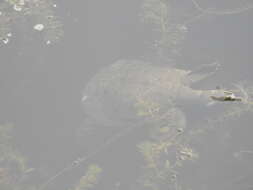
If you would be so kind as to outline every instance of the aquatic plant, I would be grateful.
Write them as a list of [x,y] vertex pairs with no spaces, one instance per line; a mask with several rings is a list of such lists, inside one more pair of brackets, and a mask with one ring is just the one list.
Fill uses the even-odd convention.
[[29,168],[27,165],[25,157],[21,154],[13,144],[14,144],[12,141],[12,137],[11,133],[13,126],[9,124],[4,124],[6,125],[0,125],[0,189],[9,190],[35,190],[35,185],[27,185],[25,182],[25,178],[28,178],[30,174],[33,170],[33,168]]
[[[186,20],[179,21],[174,13],[172,6],[171,1],[159,0],[144,0],[142,8],[142,19],[153,26],[158,36],[154,42],[156,51],[155,60],[161,60],[153,63],[147,61],[139,60],[121,60],[99,71],[86,85],[82,102],[84,108],[86,124],[88,124],[95,128],[98,133],[102,129],[108,127],[116,128],[119,133],[114,134],[101,145],[82,157],[74,161],[60,171],[40,186],[40,190],[46,189],[56,178],[88,161],[116,142],[122,137],[130,134],[138,128],[145,134],[146,140],[136,142],[137,149],[132,151],[139,151],[143,157],[144,162],[140,169],[144,172],[133,183],[138,190],[143,189],[148,189],[157,190],[168,189],[177,190],[182,189],[187,185],[181,178],[181,173],[185,170],[185,165],[193,163],[202,156],[195,148],[192,144],[200,136],[207,133],[209,129],[204,126],[204,120],[190,123],[187,119],[187,114],[194,108],[198,107],[200,113],[208,117],[204,112],[216,107],[215,104],[210,107],[211,95],[223,95],[223,91],[216,89],[205,90],[192,88],[192,84],[197,82],[211,75],[211,73],[204,74],[186,69],[178,68],[174,65],[166,64],[168,60],[176,64],[174,57],[180,55],[180,49],[183,41],[188,30],[187,24],[191,23],[199,18],[199,15]],[[73,190],[80,190],[93,188],[97,183],[97,177],[102,170],[96,166],[90,166],[85,174]],[[221,121],[235,113],[232,109],[238,109],[241,105],[244,111],[249,111],[244,107],[251,108],[250,99],[246,97],[245,101],[238,103],[231,103],[228,108],[229,113],[225,112],[221,112]],[[203,9],[196,1],[192,1],[193,6],[199,11],[201,16],[208,14],[215,15],[222,15],[227,12],[219,12],[208,9]],[[35,29],[39,31],[44,30],[44,25],[34,25]],[[36,9],[31,9],[27,14],[37,14]],[[13,5],[13,1],[8,3]],[[232,11],[231,14],[238,13]]]
[[95,165],[89,165],[85,175],[81,177],[80,181],[79,182],[73,190],[86,190],[94,188],[97,183],[98,183],[98,179],[100,174],[102,171],[102,170],[99,166]]
[[16,28],[21,27],[25,22],[29,26],[23,30],[28,31],[30,34],[32,30],[43,33],[44,41],[48,45],[57,41],[63,36],[63,26],[60,20],[56,15],[54,10],[57,5],[50,0],[5,0],[0,3],[0,38],[3,44],[7,44],[16,35]]

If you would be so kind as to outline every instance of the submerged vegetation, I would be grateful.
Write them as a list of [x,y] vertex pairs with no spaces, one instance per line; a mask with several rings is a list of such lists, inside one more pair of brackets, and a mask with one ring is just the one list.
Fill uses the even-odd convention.
[[34,190],[35,188],[35,183],[34,185],[28,184],[26,182],[29,178],[33,170],[33,168],[28,168],[25,157],[21,154],[13,144],[11,136],[11,132],[13,127],[14,126],[7,124],[0,126],[0,189],[9,190]]
[[99,176],[102,171],[102,170],[99,166],[95,165],[89,165],[89,166],[85,175],[82,177],[81,178],[79,182],[73,190],[88,190],[94,188],[95,186],[98,182],[98,180]]
[[[176,63],[176,58],[182,56],[181,48],[191,23],[206,15],[216,15],[234,14],[251,9],[249,7],[236,10],[224,11],[203,8],[195,1],[190,1],[195,11],[200,13],[191,17],[186,14],[182,17],[177,11],[175,0],[143,0],[141,10],[141,20],[153,30],[155,38],[152,42],[155,52],[152,60],[157,60],[156,64],[140,60],[120,61],[98,72],[89,82],[84,90],[83,107],[84,105],[86,127],[94,127],[95,132],[100,133],[101,129],[111,127],[115,131],[107,141],[103,141],[101,147],[96,147],[89,153],[78,159],[62,170],[43,184],[27,185],[25,181],[32,171],[26,165],[24,157],[17,151],[10,138],[10,126],[6,125],[0,126],[0,189],[9,190],[45,190],[61,175],[88,162],[123,137],[129,135],[128,144],[134,143],[132,152],[137,152],[143,160],[139,166],[140,174],[128,187],[132,190],[180,190],[201,189],[203,184],[209,184],[204,179],[190,183],[186,175],[201,161],[203,167],[205,163],[205,151],[201,149],[205,142],[197,143],[198,139],[206,137],[210,131],[215,130],[216,122],[223,122],[240,115],[244,112],[252,111],[252,105],[251,98],[253,91],[251,87],[236,86],[232,91],[242,95],[243,102],[227,104],[223,110],[216,110],[220,115],[215,118],[209,118],[208,111],[216,105],[208,106],[211,100],[209,95],[220,94],[221,90],[199,90],[193,88],[192,84],[209,76],[201,73],[194,74],[194,70],[180,69],[167,63]],[[42,32],[46,44],[56,41],[63,36],[62,26],[53,10],[56,6],[51,0],[6,0],[0,3],[0,38],[5,45],[14,34],[13,29],[17,23],[21,21],[29,22],[30,28],[37,32]],[[88,164],[86,172],[75,185],[72,184],[71,190],[82,190],[99,189],[99,183],[105,175],[100,175],[112,172],[94,164]],[[187,115],[198,106],[198,116],[207,117],[202,120],[194,118],[192,122]],[[139,129],[143,135],[144,139],[131,139],[131,132]],[[116,160],[120,150],[116,150],[111,157]],[[219,129],[219,134],[224,135],[224,131]],[[218,160],[218,155],[211,155]],[[121,188],[117,182],[117,190]],[[204,119],[210,121],[207,125]],[[202,174],[196,174],[200,179]],[[122,162],[128,162],[127,158]]]
[[[192,1],[193,6],[199,14],[187,19],[178,18],[179,16],[173,6],[176,3],[172,1],[156,0],[144,0],[142,6],[142,12],[141,17],[143,22],[150,25],[153,30],[156,37],[153,41],[156,63],[152,64],[136,60],[124,61],[120,61],[105,69],[98,73],[88,84],[84,92],[85,100],[83,102],[86,113],[96,123],[98,127],[113,125],[117,127],[121,126],[128,127],[137,123],[142,126],[143,131],[148,130],[147,136],[147,140],[143,142],[137,142],[137,149],[143,157],[142,173],[134,184],[133,189],[157,190],[168,189],[175,190],[194,189],[194,185],[187,184],[188,179],[184,175],[188,172],[189,164],[196,165],[203,155],[201,151],[195,150],[196,139],[206,137],[211,130],[217,130],[214,126],[218,121],[223,123],[228,119],[232,118],[236,115],[252,110],[252,103],[249,97],[252,95],[252,89],[240,86],[236,86],[235,92],[241,94],[243,98],[243,102],[227,105],[217,118],[207,118],[210,123],[191,123],[186,120],[185,106],[192,105],[191,110],[194,110],[197,104],[203,104],[204,109],[208,110],[211,93],[221,93],[221,90],[215,90],[207,91],[195,90],[190,87],[190,83],[206,78],[199,73],[194,76],[191,71],[176,69],[175,65],[166,66],[167,63],[175,62],[176,58],[181,55],[180,49],[181,49],[189,27],[191,23],[208,14],[213,16],[238,13],[250,9],[250,7],[227,11],[219,11],[200,8],[198,2]],[[221,137],[225,131],[219,129]],[[199,189],[202,184],[197,187],[195,183],[195,187]],[[166,65],[158,65],[162,63]]]
[[[238,89],[244,98],[243,102],[226,104],[223,110],[215,109],[215,104],[209,107],[209,103],[211,94],[220,94],[222,90],[197,90],[191,87],[192,82],[191,78],[197,78],[189,71],[172,68],[171,66],[151,64],[136,60],[122,60],[102,70],[89,81],[84,92],[85,97],[83,104],[87,119],[93,120],[93,126],[100,130],[108,126],[118,128],[123,132],[129,129],[134,130],[141,127],[146,136],[147,140],[143,142],[137,142],[137,149],[141,154],[146,162],[142,165],[143,173],[136,182],[136,189],[148,189],[157,190],[169,188],[172,189],[189,186],[179,177],[188,170],[185,166],[192,162],[196,165],[198,159],[202,157],[201,152],[197,151],[193,145],[197,140],[208,135],[213,130],[218,130],[215,126],[217,122],[221,123],[234,117],[236,113],[246,112],[252,110],[252,104],[249,96],[253,93],[249,88],[238,86]],[[189,121],[187,115],[189,111],[198,113],[204,119],[196,118],[194,122]],[[210,118],[208,114],[209,109],[220,113],[216,118]],[[204,123],[206,117],[210,123]],[[227,132],[219,129],[221,134]]]
[[157,51],[158,56],[165,59],[165,61],[179,55],[180,53],[181,46],[185,38],[187,31],[187,27],[181,23],[179,23],[174,14],[176,10],[173,10],[173,6],[172,1],[152,0],[144,0],[142,6],[142,14],[141,18],[143,22],[153,25],[153,31],[157,34],[158,38],[154,40],[154,50]]
[[[44,43],[48,44],[48,45],[57,41],[62,37],[63,33],[63,27],[60,20],[56,15],[54,10],[57,5],[51,0],[3,0],[0,4],[0,39],[2,44],[6,44],[10,42],[17,34],[15,32],[18,27],[22,28],[25,33],[31,33],[32,30],[43,33],[43,39]],[[21,27],[25,24],[31,27],[25,28]]]

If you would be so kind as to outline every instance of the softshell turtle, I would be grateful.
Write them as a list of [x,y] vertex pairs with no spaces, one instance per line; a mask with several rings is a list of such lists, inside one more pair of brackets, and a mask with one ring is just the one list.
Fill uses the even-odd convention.
[[[163,116],[168,118],[168,113],[176,115],[182,115],[183,110],[190,107],[192,108],[200,106],[205,107],[215,99],[211,97],[221,97],[224,95],[221,89],[207,90],[198,90],[192,88],[192,84],[208,76],[210,73],[193,72],[193,71],[174,68],[166,65],[157,65],[138,60],[121,60],[103,69],[94,76],[88,83],[85,89],[82,103],[87,117],[97,121],[101,124],[126,124],[140,122],[145,118],[149,118],[149,120],[154,120]],[[181,122],[185,123],[182,119]]]

